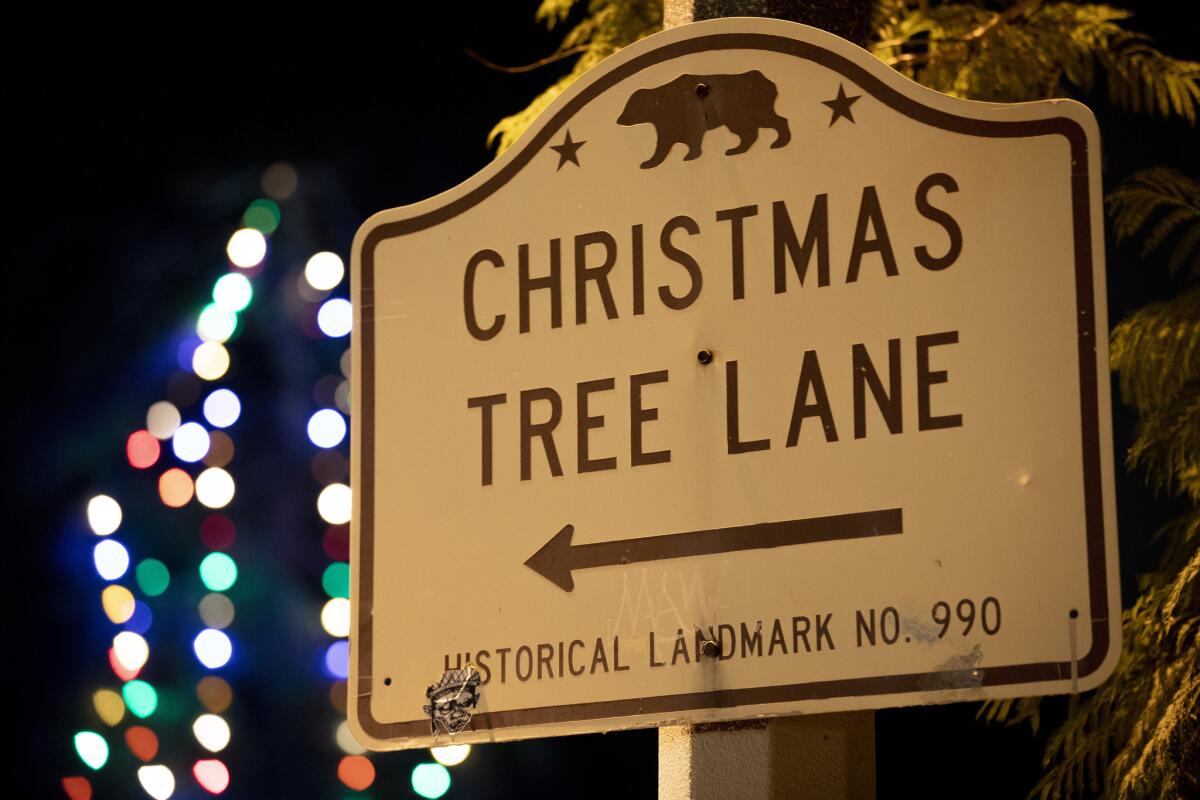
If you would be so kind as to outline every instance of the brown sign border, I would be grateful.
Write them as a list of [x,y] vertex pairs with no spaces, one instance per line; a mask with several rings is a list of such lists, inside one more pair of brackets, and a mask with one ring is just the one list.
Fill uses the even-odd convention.
[[[680,56],[715,50],[761,50],[789,55],[824,66],[851,81],[889,107],[917,121],[951,132],[990,138],[1006,138],[1060,135],[1069,141],[1073,166],[1071,177],[1076,288],[1086,540],[1092,648],[1076,663],[1078,679],[1094,673],[1104,661],[1110,646],[1097,375],[1088,141],[1083,127],[1065,116],[1023,121],[978,120],[931,108],[891,87],[864,67],[819,45],[774,34],[726,32],[700,36],[662,46],[626,62],[588,83],[547,121],[494,176],[472,190],[438,208],[404,220],[383,223],[368,231],[362,242],[360,324],[362,391],[354,413],[360,415],[361,437],[355,442],[363,462],[358,487],[359,562],[358,579],[359,621],[357,643],[360,687],[354,694],[360,725],[367,734],[379,740],[429,736],[429,719],[387,723],[374,719],[371,709],[371,677],[372,639],[374,561],[374,487],[375,353],[373,304],[375,251],[381,242],[435,226],[477,205],[506,184],[547,146],[553,136],[589,101],[643,69]],[[981,668],[976,670],[951,670],[701,692],[478,713],[472,720],[472,729],[479,731],[608,718],[833,698],[924,692],[954,686],[995,686],[1071,679],[1072,662],[1058,661]]]

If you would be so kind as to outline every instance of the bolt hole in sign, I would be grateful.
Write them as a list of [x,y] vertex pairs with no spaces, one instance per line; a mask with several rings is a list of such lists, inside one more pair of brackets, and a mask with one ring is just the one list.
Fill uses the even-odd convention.
[[502,740],[624,728],[1089,690],[1110,674],[1120,649],[1098,134],[1091,112],[1070,100],[999,106],[950,98],[913,84],[855,46],[820,30],[769,19],[724,19],[676,28],[630,45],[567,89],[512,148],[468,182],[422,203],[376,214],[360,228],[352,254],[354,425],[350,724],[363,745],[381,749]]

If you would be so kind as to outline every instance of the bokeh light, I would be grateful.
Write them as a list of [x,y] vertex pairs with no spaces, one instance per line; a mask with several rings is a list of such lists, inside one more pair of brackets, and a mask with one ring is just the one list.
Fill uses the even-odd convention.
[[243,215],[243,226],[260,230],[264,235],[269,236],[276,230],[281,219],[280,207],[274,201],[260,198],[255,200],[250,203]]
[[235,314],[244,310],[249,305],[253,298],[253,289],[251,283],[247,277],[240,273],[228,273],[217,280],[214,285],[212,295],[214,304],[225,311]]
[[193,734],[202,747],[211,752],[219,752],[227,746],[231,737],[231,731],[229,726],[223,718],[215,714],[210,713],[198,716],[192,726]]
[[207,669],[218,669],[226,665],[232,656],[232,643],[227,635],[223,631],[211,628],[206,628],[197,635],[193,642],[193,648],[197,658]]
[[439,763],[423,763],[418,765],[412,770],[411,779],[412,790],[421,797],[434,800],[443,796],[450,789],[451,779],[449,771]]
[[209,432],[197,422],[188,422],[179,427],[172,438],[172,448],[174,453],[179,460],[189,463],[200,461],[208,451],[210,444]]
[[328,596],[335,598],[348,598],[350,586],[350,571],[349,564],[344,562],[336,562],[327,566],[322,575],[322,585]]
[[327,337],[338,338],[345,336],[351,332],[353,321],[353,315],[351,303],[347,300],[342,298],[333,298],[322,304],[318,311],[317,318],[318,327]]
[[125,738],[126,744],[132,754],[139,760],[143,762],[149,762],[157,755],[159,747],[158,739],[155,733],[146,726],[132,726],[125,731]]
[[327,485],[320,493],[317,501],[318,513],[327,523],[335,525],[347,523],[351,519],[352,497],[350,486],[340,483]]
[[196,333],[204,342],[211,342],[224,343],[231,338],[237,327],[237,315],[219,307],[215,303],[211,303],[202,310],[197,320]]
[[194,485],[191,477],[186,472],[179,468],[172,468],[165,471],[159,478],[159,494],[164,505],[174,508],[181,508],[190,501],[194,492]]
[[233,586],[237,579],[238,573],[236,562],[227,554],[220,552],[212,552],[203,559],[199,566],[199,572],[202,582],[209,591],[220,592],[226,591]]
[[251,228],[242,228],[235,232],[230,238],[227,244],[226,251],[230,262],[239,268],[251,268],[260,264],[266,255],[267,245],[266,239],[261,231]]
[[346,435],[347,427],[344,417],[336,409],[326,408],[317,411],[310,418],[307,425],[307,433],[311,442],[318,447],[325,448],[335,447],[343,441]]
[[120,680],[125,681],[133,680],[138,676],[139,670],[129,670],[122,666],[116,655],[115,649],[111,647],[108,650],[108,657],[110,665],[114,673]]
[[349,644],[347,640],[341,639],[334,642],[327,648],[324,659],[325,667],[331,677],[343,680],[348,679],[349,667]]
[[349,380],[342,380],[335,390],[334,397],[335,406],[344,414],[349,415],[351,410],[350,384]]
[[230,358],[227,350],[220,342],[204,342],[197,347],[192,355],[191,364],[192,371],[199,377],[205,380],[213,381],[222,377],[228,370],[230,363]]
[[94,770],[102,768],[107,762],[109,755],[109,748],[106,740],[99,733],[84,730],[76,733],[73,740],[76,752],[85,765]]
[[117,660],[123,668],[131,672],[137,672],[144,666],[149,656],[149,645],[141,635],[131,631],[120,631],[113,639],[113,651]]
[[158,694],[152,685],[140,679],[135,679],[125,683],[122,689],[122,695],[130,712],[139,718],[144,719],[152,715],[158,707]]
[[264,193],[274,200],[281,201],[288,199],[298,188],[298,174],[294,167],[284,162],[278,162],[268,167],[262,175],[260,183]]
[[210,431],[210,446],[209,451],[202,460],[205,465],[215,467],[225,467],[232,461],[234,454],[234,447],[232,439],[223,431],[219,430]]
[[226,516],[219,513],[213,513],[205,517],[201,524],[201,538],[205,546],[211,550],[228,550],[236,540],[236,529],[232,521]]
[[145,559],[136,566],[135,575],[138,586],[144,594],[150,597],[155,597],[164,593],[169,585],[170,579],[170,572],[164,564],[156,559]]
[[453,745],[437,746],[430,749],[431,755],[441,764],[448,767],[452,766],[456,766],[464,762],[471,752],[471,745],[467,744]]
[[93,694],[93,705],[97,714],[103,722],[111,727],[118,725],[125,716],[125,706],[120,694],[110,689],[100,689]]
[[344,716],[347,712],[347,681],[343,679],[332,681],[329,691],[329,701],[332,708],[340,715]]
[[216,509],[223,508],[231,502],[235,494],[235,484],[231,475],[225,470],[219,467],[210,467],[199,474],[195,481],[195,491],[197,500],[203,505],[209,508]]
[[166,765],[157,764],[141,766],[137,773],[139,782],[147,793],[155,800],[168,800],[175,791],[175,776]]
[[208,628],[223,629],[229,627],[233,622],[235,615],[235,608],[231,600],[224,593],[210,592],[201,599],[198,609],[201,619]]
[[117,501],[108,495],[101,494],[93,497],[89,500],[86,509],[86,515],[89,526],[96,535],[105,536],[112,534],[119,528],[123,517],[121,508]]
[[63,777],[61,783],[64,792],[69,800],[91,800],[93,795],[91,783],[84,777],[80,776]]
[[304,275],[305,279],[312,288],[321,291],[326,291],[334,288],[341,282],[345,271],[342,259],[333,252],[324,251],[317,253],[310,257],[305,266]]
[[[189,372],[193,370],[194,359],[196,350],[204,341],[197,335],[193,333],[184,338],[178,345],[176,358],[180,369]],[[191,404],[186,397],[179,397],[168,391],[168,399],[178,407],[185,407]]]
[[336,449],[330,450],[323,449],[315,453],[310,463],[310,472],[316,481],[322,485],[338,482],[345,482],[349,476],[349,462]]
[[196,690],[197,697],[206,710],[215,714],[220,714],[227,710],[232,703],[233,695],[229,684],[222,678],[210,675],[203,678],[197,683]]
[[156,463],[161,453],[161,447],[158,440],[148,430],[139,430],[129,435],[126,444],[126,455],[131,466],[137,469],[146,469]]
[[328,526],[322,537],[322,547],[329,558],[342,561],[349,561],[349,526],[345,524]]
[[94,565],[100,577],[107,581],[115,581],[124,575],[128,568],[130,559],[127,549],[116,540],[106,539],[96,544],[93,553]]
[[116,584],[111,584],[104,589],[101,594],[102,607],[106,615],[113,624],[123,624],[132,617],[136,606],[136,602],[131,592],[123,586]]
[[323,627],[328,634],[335,637],[345,637],[349,635],[350,625],[350,603],[348,599],[337,597],[326,602],[321,613],[321,622]]
[[134,612],[124,624],[124,629],[144,636],[151,626],[153,621],[153,615],[149,607],[145,602],[139,601],[135,601]]
[[230,775],[228,769],[219,759],[203,759],[196,762],[193,767],[193,774],[200,786],[212,794],[221,794],[230,784]]
[[375,768],[369,759],[361,755],[348,755],[343,757],[339,763],[337,773],[340,780],[348,787],[357,791],[362,791],[371,786],[375,779]]
[[354,737],[347,721],[343,719],[337,726],[335,732],[335,741],[338,747],[344,752],[349,755],[360,755],[367,751],[362,746]]
[[226,428],[234,424],[240,416],[241,404],[237,395],[229,389],[218,389],[207,396],[203,405],[203,413],[205,418],[214,428]]
[[181,421],[180,412],[171,402],[163,400],[155,403],[148,408],[146,419],[146,426],[151,435],[160,440],[165,440],[171,437],[179,426]]

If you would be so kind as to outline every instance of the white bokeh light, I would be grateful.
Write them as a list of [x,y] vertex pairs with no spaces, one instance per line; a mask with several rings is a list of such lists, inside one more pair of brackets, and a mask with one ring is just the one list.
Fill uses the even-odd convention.
[[195,481],[195,494],[198,501],[203,505],[212,509],[223,508],[231,502],[234,496],[236,487],[232,476],[224,469],[217,467],[213,467],[204,470],[197,477]]
[[315,412],[310,418],[307,425],[307,433],[311,442],[319,448],[330,448],[335,447],[343,441],[347,431],[347,427],[345,419],[337,410],[325,408]]
[[228,312],[236,313],[246,309],[253,297],[253,291],[251,283],[247,277],[239,273],[229,273],[218,279],[214,285],[212,296],[216,306]]
[[147,429],[156,439],[165,440],[171,437],[179,426],[181,422],[180,412],[173,404],[167,401],[159,401],[149,407],[146,418]]
[[192,368],[194,373],[202,379],[211,381],[219,379],[227,372],[230,364],[230,359],[228,351],[221,343],[213,341],[207,341],[200,344],[193,353],[192,360]]
[[351,304],[348,300],[341,298],[334,298],[325,302],[318,311],[317,320],[318,326],[325,335],[335,339],[348,335],[351,331],[353,322],[353,313]]
[[91,498],[87,505],[86,514],[89,526],[96,535],[106,536],[116,531],[122,522],[122,511],[118,502],[110,496],[101,494]]
[[205,749],[211,752],[219,752],[227,746],[231,737],[230,727],[223,718],[215,714],[203,714],[194,721],[192,729],[196,739]]
[[227,664],[232,655],[232,644],[228,636],[222,631],[210,628],[205,628],[195,638],[193,644],[194,651],[198,660],[206,667],[210,669],[217,669]]
[[223,388],[218,389],[207,396],[203,404],[203,413],[205,418],[214,428],[226,428],[234,424],[240,416],[241,408],[241,402],[237,395],[231,390]]
[[460,765],[469,756],[471,749],[471,745],[467,744],[449,745],[433,747],[430,751],[434,758],[440,763],[447,767]]
[[333,598],[326,602],[321,613],[321,623],[326,632],[331,636],[340,638],[349,636],[350,624],[350,601],[345,598]]
[[188,422],[179,427],[172,438],[172,446],[174,454],[182,461],[192,463],[199,461],[208,453],[211,442],[208,431],[201,425],[195,422]]
[[252,268],[261,263],[266,254],[267,244],[264,235],[258,230],[251,228],[244,228],[235,232],[228,241],[227,248],[227,254],[231,263],[240,268]]
[[147,793],[155,800],[168,800],[172,795],[175,789],[175,778],[170,769],[164,765],[158,764],[141,766],[137,773],[139,782]]
[[221,343],[225,342],[233,335],[237,325],[237,315],[221,308],[211,303],[203,309],[198,318],[196,329],[197,335],[204,341],[209,341]]
[[111,539],[105,539],[97,544],[94,549],[93,555],[95,567],[100,577],[107,581],[114,581],[123,576],[128,569],[130,559],[127,549],[120,543]]
[[351,516],[352,498],[350,486],[339,483],[335,483],[325,487],[318,496],[317,506],[319,515],[329,524],[344,524],[349,522]]
[[145,639],[140,635],[131,631],[122,631],[115,636],[112,644],[114,657],[123,668],[131,673],[135,673],[143,667],[149,658],[149,648]]
[[333,290],[341,281],[345,272],[343,260],[333,252],[323,251],[313,255],[306,264],[304,272],[305,279],[312,288],[321,291]]

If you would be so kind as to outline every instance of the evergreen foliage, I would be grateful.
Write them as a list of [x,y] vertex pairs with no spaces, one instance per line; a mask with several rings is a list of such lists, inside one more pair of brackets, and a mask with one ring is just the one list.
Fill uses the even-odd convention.
[[[1122,656],[1112,677],[1093,693],[1072,703],[1066,721],[1050,735],[1045,754],[1046,772],[1030,796],[1051,799],[1095,794],[1116,798],[1200,797],[1200,340],[1200,183],[1167,169],[1149,169],[1113,189],[1106,204],[1117,242],[1140,239],[1144,269],[1163,269],[1187,284],[1177,297],[1143,307],[1117,325],[1111,335],[1111,364],[1118,377],[1121,397],[1139,413],[1140,431],[1125,457],[1129,470],[1143,470],[1156,489],[1189,497],[1192,508],[1156,534],[1162,553],[1157,569],[1139,579],[1139,597],[1123,615]],[[939,91],[971,99],[1010,102],[1086,94],[1100,83],[1114,107],[1196,123],[1200,97],[1200,64],[1167,56],[1153,47],[1147,37],[1122,27],[1131,12],[1108,5],[1029,0],[942,2],[934,0],[879,0],[873,18],[875,55],[910,78]],[[579,75],[616,50],[657,30],[662,21],[660,0],[587,0],[585,17],[565,37],[556,55],[580,54],[571,73],[542,93],[528,108],[501,121],[491,133],[502,149],[515,141],[534,118]],[[1036,734],[1042,720],[1038,697],[985,703],[979,716],[992,722],[1029,722]],[[544,0],[537,17],[550,25],[562,24],[584,0]]]
[[1195,124],[1200,100],[1200,64],[1171,58],[1151,46],[1146,36],[1124,29],[1121,24],[1132,13],[1108,5],[1020,0],[993,11],[994,3],[966,2],[932,4],[905,0],[883,0],[877,13],[877,42],[871,47],[877,56],[914,80],[948,94],[980,100],[1011,102],[1068,96],[1092,90],[1099,66],[1106,81],[1110,100],[1120,108],[1168,117],[1178,115]]
[[[555,53],[548,61],[578,54],[572,70],[541,93],[524,109],[500,121],[489,134],[488,144],[498,143],[498,152],[502,152],[517,140],[539,114],[564,90],[582,74],[622,48],[661,29],[662,21],[662,3],[651,0],[587,0],[585,16],[567,32]],[[543,0],[535,15],[535,20],[554,28],[567,22],[575,6],[582,4],[579,0]]]

